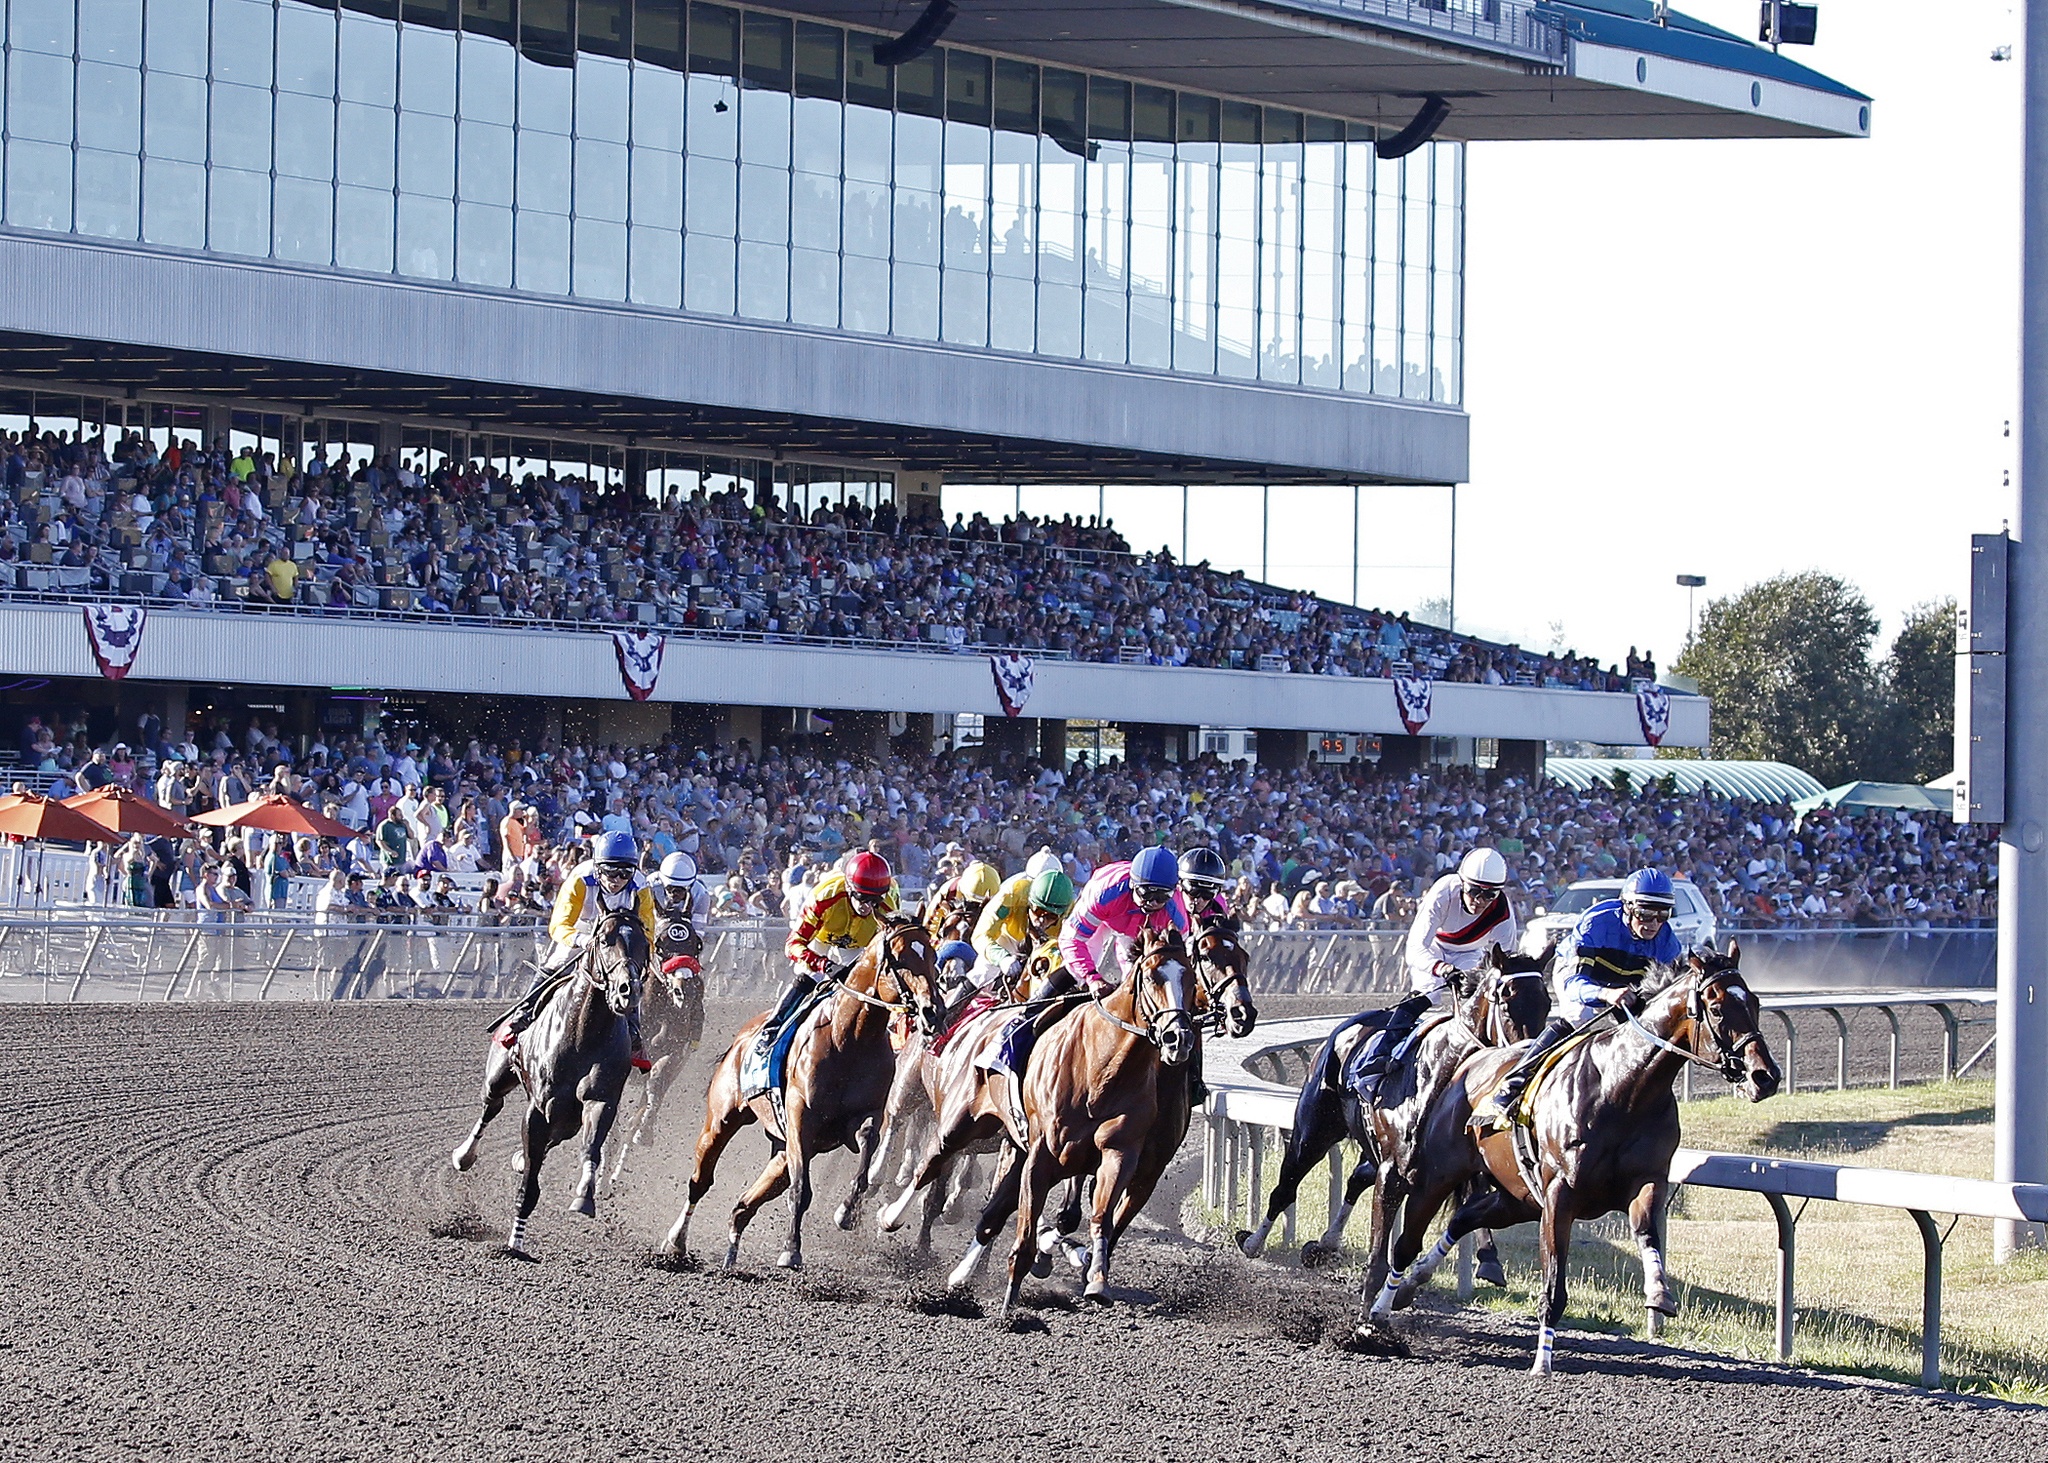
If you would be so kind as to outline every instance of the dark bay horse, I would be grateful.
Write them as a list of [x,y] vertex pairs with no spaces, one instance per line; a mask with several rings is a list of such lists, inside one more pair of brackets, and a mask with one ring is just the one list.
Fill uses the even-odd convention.
[[[701,1042],[704,1023],[704,983],[696,956],[668,955],[647,981],[641,1000],[642,1041],[653,1065],[646,1075],[637,1116],[631,1118],[628,1140],[621,1143],[609,1178],[615,1183],[632,1148],[651,1146],[666,1099]],[[656,950],[660,952],[663,944],[658,938]]]
[[1543,1027],[1549,1011],[1548,958],[1535,959],[1494,947],[1487,952],[1478,969],[1453,988],[1453,1012],[1433,1021],[1429,1016],[1403,1069],[1381,1085],[1381,1105],[1368,1115],[1340,1074],[1349,1050],[1339,1051],[1345,1029],[1334,1031],[1310,1066],[1264,1219],[1254,1231],[1238,1235],[1239,1246],[1248,1256],[1259,1256],[1275,1224],[1295,1201],[1302,1181],[1345,1137],[1360,1145],[1361,1157],[1348,1178],[1342,1205],[1330,1215],[1323,1237],[1303,1244],[1302,1263],[1313,1268],[1338,1252],[1351,1213],[1369,1185],[1375,1188],[1374,1252],[1384,1250],[1379,1214],[1403,1187],[1388,1171],[1399,1171],[1422,1115],[1465,1058],[1482,1047],[1502,1047],[1531,1038]]
[[811,1165],[818,1155],[844,1146],[859,1152],[850,1206],[866,1188],[869,1161],[897,1062],[890,1036],[891,1018],[907,1014],[917,1027],[928,1030],[935,1019],[933,986],[935,953],[928,932],[910,915],[886,917],[871,942],[802,1024],[788,1051],[782,1123],[768,1093],[749,1100],[742,1097],[741,1064],[766,1020],[766,1012],[743,1025],[713,1074],[684,1207],[663,1240],[666,1252],[686,1257],[689,1219],[711,1185],[721,1153],[743,1126],[759,1120],[770,1137],[771,1159],[733,1208],[725,1264],[736,1265],[741,1234],[761,1206],[786,1188],[790,1195],[790,1228],[778,1265],[800,1270],[802,1221],[812,1200]]
[[539,1170],[549,1149],[581,1128],[584,1161],[572,1209],[588,1218],[595,1215],[597,1182],[603,1146],[614,1121],[630,1070],[631,1043],[626,1016],[648,966],[649,948],[643,928],[630,912],[617,912],[601,919],[571,975],[548,997],[537,1017],[509,1050],[493,1042],[487,1059],[478,1120],[451,1157],[455,1169],[465,1172],[474,1164],[483,1132],[501,1110],[512,1087],[523,1084],[529,1098],[522,1147],[516,1164],[522,1175],[517,1213],[507,1245],[511,1253],[524,1256],[526,1228],[539,1198]]
[[[1643,1260],[1646,1310],[1661,1316],[1675,1313],[1663,1259],[1669,1165],[1681,1139],[1674,1083],[1688,1062],[1715,1068],[1753,1103],[1776,1092],[1781,1074],[1759,1031],[1759,1004],[1740,973],[1740,949],[1731,938],[1725,954],[1707,948],[1688,956],[1665,985],[1641,999],[1641,1015],[1602,1016],[1593,1035],[1569,1051],[1536,1090],[1526,1151],[1518,1152],[1516,1133],[1474,1134],[1467,1125],[1475,1105],[1495,1088],[1520,1056],[1520,1048],[1478,1051],[1466,1060],[1424,1120],[1414,1167],[1418,1184],[1383,1278],[1369,1270],[1361,1298],[1372,1297],[1372,1322],[1407,1304],[1462,1235],[1478,1228],[1539,1220],[1544,1286],[1534,1373],[1551,1372],[1556,1329],[1566,1302],[1566,1270],[1573,1224],[1625,1208]],[[1457,1209],[1438,1244],[1418,1261],[1424,1231],[1437,1209],[1474,1177],[1488,1181]]]
[[1003,1313],[1014,1310],[1024,1277],[1037,1260],[1037,1221],[1054,1184],[1090,1174],[1095,1179],[1085,1297],[1106,1303],[1110,1262],[1118,1239],[1147,1200],[1189,1128],[1190,1065],[1198,1044],[1196,1021],[1207,1000],[1180,932],[1147,930],[1133,950],[1125,979],[1114,994],[1090,1003],[1043,1035],[1031,1051],[1022,1087],[1023,1129],[1008,1134],[1023,1156],[1002,1175],[977,1225],[974,1241],[949,1280],[956,1287],[970,1282],[989,1244],[1014,1208],[1017,1243],[1011,1257]]

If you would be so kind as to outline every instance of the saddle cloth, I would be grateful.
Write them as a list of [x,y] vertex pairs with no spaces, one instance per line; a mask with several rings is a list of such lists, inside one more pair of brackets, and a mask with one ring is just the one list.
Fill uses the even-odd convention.
[[1538,1096],[1550,1075],[1567,1055],[1587,1042],[1605,1023],[1591,1023],[1567,1037],[1545,1055],[1534,1072],[1512,1114],[1514,1125],[1523,1128],[1533,1128],[1534,1106]]
[[767,1052],[763,1053],[757,1041],[750,1041],[740,1063],[739,1075],[742,1101],[750,1101],[772,1091],[779,1094],[785,1085],[787,1059],[796,1035],[823,1001],[837,990],[830,982],[821,982],[804,999],[786,1021]]
[[1424,1036],[1451,1018],[1447,1012],[1429,1012],[1404,1033],[1396,1034],[1385,1022],[1393,1007],[1385,1012],[1372,1012],[1368,1016],[1381,1018],[1377,1024],[1368,1023],[1368,1028],[1343,1061],[1343,1084],[1366,1105],[1372,1106],[1387,1079],[1400,1071]]
[[930,1049],[934,1055],[942,1053],[949,1042],[968,1022],[990,1010],[998,1003],[998,996],[992,990],[982,990],[977,992],[966,1001],[941,1032],[932,1040]]

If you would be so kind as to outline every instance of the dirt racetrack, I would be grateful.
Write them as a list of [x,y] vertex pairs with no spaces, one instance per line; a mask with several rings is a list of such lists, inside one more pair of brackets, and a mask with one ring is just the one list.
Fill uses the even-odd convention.
[[[738,1272],[669,1270],[651,1262],[652,1239],[674,1214],[705,1067],[686,1075],[680,1119],[589,1222],[564,1210],[574,1162],[557,1150],[531,1237],[538,1265],[505,1258],[513,1121],[501,1119],[475,1172],[454,1174],[446,1156],[471,1119],[483,1013],[469,1005],[0,1007],[0,1458],[864,1459],[1660,1459],[1950,1462],[2048,1457],[2048,1413],[1826,1379],[1568,1331],[1554,1379],[1526,1378],[1531,1328],[1432,1308],[1406,1324],[1413,1356],[1387,1359],[1339,1350],[1353,1304],[1348,1286],[1195,1246],[1169,1230],[1132,1231],[1114,1277],[1139,1295],[1109,1309],[1082,1309],[1063,1275],[1027,1287],[1028,1317],[1011,1331],[941,1298],[938,1281],[962,1242],[944,1230],[938,1262],[919,1264],[909,1244],[831,1228],[844,1165],[830,1166],[807,1235],[808,1273],[774,1270],[786,1210],[772,1204],[749,1235]],[[752,1133],[735,1144],[694,1236],[718,1258],[726,1209],[765,1151]],[[711,1032],[730,1032],[738,1013],[713,1006]]]

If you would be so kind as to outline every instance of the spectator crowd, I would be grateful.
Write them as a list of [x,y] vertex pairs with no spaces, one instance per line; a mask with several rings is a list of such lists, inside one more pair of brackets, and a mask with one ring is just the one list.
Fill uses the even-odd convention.
[[1097,661],[1240,668],[1352,677],[1416,674],[1442,680],[1614,691],[1657,672],[1648,655],[1605,671],[1589,659],[1487,643],[1384,612],[1358,609],[1157,554],[1137,555],[1107,523],[901,515],[892,501],[873,509],[851,499],[804,510],[767,490],[671,491],[665,498],[541,470],[514,476],[499,464],[428,463],[408,454],[356,457],[311,446],[301,462],[216,439],[214,445],[34,432],[0,435],[0,587],[201,605],[218,602],[332,612],[370,609],[430,616],[878,642],[944,650],[981,645]]
[[[1576,790],[1460,767],[1395,776],[1358,762],[1277,771],[1205,757],[1188,765],[986,763],[969,752],[861,763],[753,747],[493,745],[477,738],[333,737],[295,746],[258,721],[174,738],[144,715],[133,742],[88,748],[83,734],[33,718],[21,733],[24,754],[60,764],[55,794],[120,782],[182,816],[276,790],[357,830],[348,841],[232,834],[219,844],[131,845],[101,855],[100,897],[147,904],[193,903],[208,872],[252,906],[274,902],[294,875],[324,880],[323,900],[401,914],[469,906],[500,919],[540,913],[598,831],[632,831],[650,867],[677,849],[691,853],[716,893],[714,915],[782,915],[848,850],[880,851],[913,892],[976,857],[1013,873],[1040,847],[1052,848],[1076,881],[1147,844],[1215,846],[1234,873],[1236,908],[1258,926],[1326,928],[1405,920],[1410,900],[1475,844],[1493,845],[1505,856],[1525,915],[1573,883],[1654,865],[1696,882],[1726,928],[1985,924],[1995,917],[1997,845],[1990,831],[1916,813],[1812,811],[1701,792]],[[462,885],[483,881],[480,904],[454,892]]]

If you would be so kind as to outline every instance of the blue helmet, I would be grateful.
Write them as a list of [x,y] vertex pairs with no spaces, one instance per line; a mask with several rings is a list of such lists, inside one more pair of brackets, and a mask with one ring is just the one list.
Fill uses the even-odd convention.
[[1621,896],[1624,904],[1644,904],[1672,908],[1675,904],[1674,888],[1670,876],[1660,869],[1648,868],[1635,871],[1624,882]]
[[615,830],[601,834],[593,844],[592,861],[599,866],[622,866],[630,869],[638,866],[640,856],[636,841],[629,832]]
[[970,967],[976,963],[977,956],[973,947],[964,941],[954,940],[941,945],[937,953],[937,965],[942,968],[951,963],[958,962]]
[[1143,849],[1131,862],[1131,880],[1134,889],[1160,889],[1170,891],[1178,886],[1180,873],[1178,859],[1172,851],[1162,846],[1153,846]]

